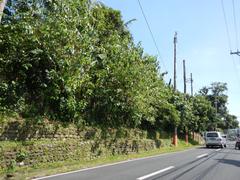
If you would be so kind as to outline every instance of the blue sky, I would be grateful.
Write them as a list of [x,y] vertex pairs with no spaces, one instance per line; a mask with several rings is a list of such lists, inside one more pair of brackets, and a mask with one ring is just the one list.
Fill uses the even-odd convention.
[[[174,32],[178,31],[177,58],[177,86],[178,90],[183,91],[183,83],[182,60],[185,59],[186,63],[187,76],[190,77],[190,73],[193,73],[194,89],[195,94],[202,86],[207,86],[214,82],[226,82],[228,85],[228,90],[229,102],[228,106],[230,113],[240,117],[239,105],[240,103],[240,56],[230,55],[230,49],[236,51],[238,43],[236,39],[240,36],[238,32],[240,29],[240,2],[235,0],[237,29],[234,25],[233,6],[232,1],[227,0],[223,0],[226,14],[230,37],[230,44],[228,38],[221,4],[221,0],[203,0],[199,1],[187,0],[140,0],[141,3],[159,48],[161,55],[158,59],[162,70],[169,72],[165,79],[167,83],[173,76],[173,40]],[[137,0],[99,0],[106,5],[121,11],[125,22],[135,18],[137,19],[129,27],[136,43],[141,42],[146,54],[157,55],[157,51],[152,40],[139,6]],[[190,84],[188,84],[188,91],[190,94]]]

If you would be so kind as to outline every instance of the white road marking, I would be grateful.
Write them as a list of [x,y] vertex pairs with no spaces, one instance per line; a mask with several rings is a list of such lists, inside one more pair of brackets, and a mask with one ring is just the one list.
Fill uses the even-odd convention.
[[191,151],[191,150],[195,150],[197,148],[192,148],[190,149],[189,149],[181,151],[166,153],[165,153],[158,155],[151,156],[140,158],[135,159],[131,159],[119,162],[103,165],[93,167],[89,168],[82,169],[74,171],[67,172],[65,173],[61,173],[53,175],[46,176],[42,177],[37,177],[31,180],[40,180],[49,178],[54,177],[76,173],[84,171],[92,170],[104,167],[112,166],[126,163],[134,161],[136,161],[148,159],[164,156],[168,155],[177,154],[184,152]]
[[206,154],[204,154],[197,156],[197,159],[204,157],[207,157],[208,156],[207,152]]
[[216,151],[216,152],[221,150],[222,149],[218,149],[214,151]]
[[170,166],[168,167],[163,169],[152,173],[141,177],[137,178],[137,180],[143,180],[156,175],[164,172],[174,168],[174,166]]

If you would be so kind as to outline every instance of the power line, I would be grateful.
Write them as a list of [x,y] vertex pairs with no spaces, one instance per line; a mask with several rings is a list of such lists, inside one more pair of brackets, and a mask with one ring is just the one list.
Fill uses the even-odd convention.
[[140,8],[141,10],[141,12],[144,18],[149,31],[155,47],[157,51],[159,58],[160,58],[165,69],[167,70],[167,69],[164,62],[162,57],[161,56],[158,46],[152,31],[146,16],[145,14],[142,6],[140,0],[137,0]]
[[226,15],[224,5],[223,0],[221,0],[222,10],[224,17],[225,26],[227,34],[228,41],[229,51],[231,51],[232,50],[231,45],[231,40],[229,31],[228,26]]
[[[225,25],[227,36],[229,49],[231,53],[230,54],[232,53],[231,42],[230,34],[229,31],[228,24],[225,11],[224,4],[223,0],[221,0],[222,12],[223,12]],[[232,55],[232,59],[233,65],[235,67],[233,67],[236,74],[236,75],[238,82],[239,87],[240,85],[240,79],[239,74],[236,68],[237,68],[237,66],[235,62],[234,58]],[[233,4],[233,8],[235,9],[235,4],[234,6],[234,2],[232,0]],[[233,15],[234,14],[235,17],[235,10],[234,11]],[[234,21],[236,21],[236,16],[235,19]],[[236,27],[235,30],[237,29]]]
[[234,21],[234,25],[236,40],[236,47],[238,50],[238,40],[239,42],[238,35],[238,30],[236,20],[235,6],[235,2],[236,1],[232,0],[233,14]]
[[237,51],[235,52],[239,57],[239,61],[240,59],[240,53],[238,47],[239,49],[239,45],[238,30],[237,21],[236,17],[236,13],[234,12],[236,12],[235,5],[235,0],[232,0],[233,9],[234,23],[235,30],[236,40],[236,45]]

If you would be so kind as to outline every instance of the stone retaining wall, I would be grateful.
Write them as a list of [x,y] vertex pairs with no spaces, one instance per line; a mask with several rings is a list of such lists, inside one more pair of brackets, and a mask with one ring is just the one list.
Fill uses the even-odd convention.
[[46,122],[39,124],[31,124],[31,122],[23,121],[11,121],[6,124],[2,125],[0,129],[0,170],[5,169],[13,164],[19,166],[34,166],[43,163],[60,162],[58,161],[73,160],[86,161],[101,157],[119,154],[124,154],[135,153],[141,151],[145,151],[159,148],[161,144],[161,140],[155,140],[147,139],[147,132],[137,129],[118,129],[118,130],[109,128],[107,129],[102,129],[91,127],[84,127],[79,128],[73,125],[69,125],[65,128],[63,125]]
[[0,141],[14,140],[15,141],[38,140],[48,139],[57,140],[75,139],[82,140],[98,139],[102,139],[126,138],[147,138],[147,132],[137,129],[118,129],[118,130],[110,128],[105,129],[101,129],[92,127],[77,127],[74,125],[69,125],[66,127],[58,123],[50,123],[46,121],[40,124],[35,124],[30,122],[22,121],[13,121],[6,124],[0,125]]
[[7,167],[13,162],[19,166],[32,166],[37,165],[41,163],[47,163],[63,161],[68,160],[74,160],[85,161],[90,160],[101,157],[114,155],[119,154],[124,154],[135,153],[141,151],[145,151],[154,149],[159,147],[160,144],[155,142],[154,140],[146,140],[148,139],[140,140],[129,140],[120,139],[113,141],[87,141],[83,142],[75,140],[60,141],[46,142],[37,142],[30,144],[25,145],[17,144],[14,146],[6,148],[0,145],[0,165],[1,169],[5,169]]

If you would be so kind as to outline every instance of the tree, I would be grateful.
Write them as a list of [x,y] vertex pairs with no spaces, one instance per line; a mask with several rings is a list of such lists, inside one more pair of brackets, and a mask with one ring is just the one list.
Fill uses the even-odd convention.
[[[228,96],[224,93],[227,91],[227,84],[225,83],[217,82],[213,82],[210,87],[206,88],[206,87],[200,90],[200,94],[207,97],[207,98],[212,104],[212,106],[216,108],[218,114],[221,114],[219,115],[224,116],[227,112],[227,106],[226,108]],[[202,93],[205,92],[207,93]]]
[[[75,90],[88,79],[87,74],[79,76],[80,72],[87,71],[91,63],[89,60],[91,52],[87,50],[91,45],[91,40],[86,29],[89,28],[88,21],[88,6],[87,1],[64,3],[55,4],[56,9],[43,19],[35,15],[36,10],[34,6],[32,9],[24,9],[21,3],[19,6],[20,10],[17,19],[10,22],[6,22],[0,31],[1,46],[0,65],[2,81],[1,84],[1,95],[10,94],[3,97],[1,104],[9,107],[15,105],[10,108],[16,110],[21,113],[25,111],[32,111],[30,113],[43,115],[47,114],[56,119],[65,119],[73,120],[85,105],[84,99],[76,99]],[[85,50],[86,53],[82,53],[83,47],[87,47]],[[81,7],[81,9],[73,8],[77,6]],[[66,8],[64,12],[62,8]],[[81,39],[79,36],[81,33]],[[14,101],[9,100],[14,99]]]
[[121,18],[120,12],[96,3],[93,4],[87,0],[74,0],[70,1],[62,0],[52,2],[48,4],[40,4],[41,10],[38,9],[38,1],[29,4],[25,2],[14,4],[12,8],[17,9],[17,16],[10,16],[8,21],[5,21],[0,35],[2,52],[0,56],[0,71],[2,79],[0,93],[2,98],[0,101],[1,105],[19,113],[24,116],[35,115],[48,116],[52,119],[56,119],[64,121],[78,121],[83,119],[90,124],[118,127],[123,126],[134,127],[140,124],[143,120],[153,123],[156,119],[158,111],[155,107],[163,99],[162,95],[166,89],[162,78],[158,73],[157,58],[144,54],[140,45],[135,45],[129,32]]
[[224,119],[223,117],[222,121],[219,123],[219,127],[222,129],[231,129],[238,128],[239,126],[239,121],[238,121],[236,116],[228,114],[227,115]]
[[43,116],[53,120],[80,123],[86,123],[92,125],[108,127],[139,127],[150,130],[164,130],[171,132],[175,126],[179,126],[179,131],[199,131],[210,129],[214,124],[218,127],[231,127],[236,126],[236,118],[229,115],[226,106],[227,100],[225,83],[214,83],[210,86],[202,89],[199,96],[193,97],[187,97],[179,92],[175,92],[164,83],[163,74],[159,70],[157,58],[144,53],[140,43],[136,45],[126,25],[122,19],[120,12],[105,6],[101,3],[94,3],[88,0],[62,0],[56,1],[52,0],[20,1],[9,0],[7,6],[15,13],[4,16],[0,30],[0,79],[0,112],[11,111],[18,113],[24,117]]
[[230,116],[227,107],[228,96],[226,95],[227,87],[227,83],[215,82],[211,84],[211,86],[202,88],[199,92],[202,96],[204,96],[210,103],[211,101],[211,106],[215,109],[215,113],[212,112],[210,116],[209,114],[208,130],[214,130],[218,128],[225,129],[226,129],[231,126],[232,126],[232,122],[235,126],[236,124],[234,118]]
[[193,97],[193,108],[194,120],[193,118],[190,124],[190,129],[193,131],[199,132],[209,130],[213,130],[212,127],[214,125],[215,115],[215,110],[213,106],[212,108],[211,102],[209,102],[206,98],[206,97],[199,95],[195,95],[197,96]]

